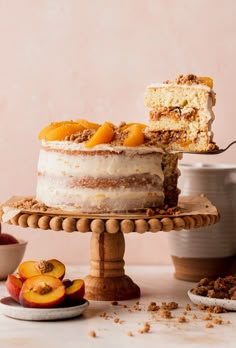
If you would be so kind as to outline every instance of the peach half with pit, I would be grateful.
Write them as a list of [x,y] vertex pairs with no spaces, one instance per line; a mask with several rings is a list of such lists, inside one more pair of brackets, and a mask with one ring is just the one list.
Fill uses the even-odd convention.
[[11,274],[9,274],[6,281],[6,288],[11,297],[17,302],[19,302],[19,297],[20,293],[23,283],[22,279],[17,275]]
[[67,279],[62,281],[65,287],[65,303],[68,305],[76,305],[80,303],[83,298],[85,294],[85,284],[83,279],[77,279],[71,280]]
[[23,283],[19,296],[19,301],[21,305],[25,307],[36,308],[52,308],[59,307],[64,302],[65,296],[65,287],[62,282],[63,281],[50,275],[36,275],[29,278]]
[[63,279],[65,272],[65,265],[60,261],[56,259],[49,259],[51,260],[30,261],[26,261],[20,264],[18,268],[18,272],[20,276],[23,280],[25,280],[33,276],[40,275],[49,275],[59,279]]

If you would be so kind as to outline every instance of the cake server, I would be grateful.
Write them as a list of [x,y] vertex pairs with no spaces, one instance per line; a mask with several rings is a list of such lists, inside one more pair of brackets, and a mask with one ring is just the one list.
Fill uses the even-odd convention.
[[202,152],[194,151],[187,151],[183,150],[173,151],[169,151],[167,152],[173,153],[177,153],[192,154],[209,155],[214,155],[222,153],[229,149],[233,144],[236,144],[236,140],[232,142],[227,146],[225,148],[213,150],[211,151]]

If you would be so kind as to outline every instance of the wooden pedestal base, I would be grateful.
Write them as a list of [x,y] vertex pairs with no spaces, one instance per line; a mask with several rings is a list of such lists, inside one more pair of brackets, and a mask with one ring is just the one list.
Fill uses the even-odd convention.
[[102,277],[96,277],[89,275],[85,277],[86,289],[86,293],[85,297],[90,300],[105,301],[117,301],[133,299],[140,297],[140,288],[133,282],[131,278],[126,275],[119,277],[112,277],[108,278]]
[[122,232],[118,232],[114,234],[106,232],[98,233],[93,231],[92,235],[90,249],[91,256],[90,267],[90,274],[85,278],[86,290],[85,297],[90,300],[106,301],[123,300],[127,300],[140,297],[140,288],[133,282],[131,278],[125,275],[123,258],[125,249],[125,240]]

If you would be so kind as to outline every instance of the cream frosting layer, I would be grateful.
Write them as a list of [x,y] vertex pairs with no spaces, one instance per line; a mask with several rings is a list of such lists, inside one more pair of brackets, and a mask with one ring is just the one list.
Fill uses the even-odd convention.
[[[120,211],[159,206],[163,203],[164,199],[163,184],[164,176],[161,165],[162,161],[162,150],[143,146],[133,148],[117,147],[113,147],[109,145],[101,145],[97,146],[92,149],[85,149],[83,143],[77,144],[73,142],[61,141],[63,142],[42,142],[38,164],[38,179],[36,196],[38,200],[43,202],[49,206],[59,207],[65,210],[75,210],[82,212]],[[90,179],[94,180],[105,179],[112,179],[114,184],[117,179],[117,184],[110,187],[99,187],[90,188],[82,184],[84,178],[86,182]],[[131,184],[125,187],[120,186],[119,182],[120,178],[131,180]],[[144,177],[142,185],[135,183],[135,176]],[[145,181],[145,174],[154,178],[147,184]],[[71,185],[72,181],[80,183],[76,185]]]

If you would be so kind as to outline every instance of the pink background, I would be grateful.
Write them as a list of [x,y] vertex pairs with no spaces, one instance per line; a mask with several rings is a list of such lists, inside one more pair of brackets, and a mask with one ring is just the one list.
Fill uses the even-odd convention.
[[[222,147],[235,138],[235,89],[236,67],[236,2],[232,0],[54,0],[10,0],[6,1],[0,0],[0,40],[1,44],[0,67],[0,107],[1,123],[0,152],[1,160],[0,201],[3,202],[13,195],[35,195],[38,152],[40,146],[37,136],[40,129],[50,122],[80,117],[99,122],[107,120],[116,123],[123,121],[147,122],[147,111],[143,104],[143,96],[145,88],[148,84],[174,78],[180,74],[191,73],[213,77],[217,101],[215,112],[216,117],[213,127],[216,142]],[[25,258],[38,259],[56,257],[68,263],[88,263],[90,234],[56,232],[25,229],[5,225],[4,230],[29,241]],[[166,235],[163,233],[139,235],[135,233],[126,236],[126,264],[147,263],[151,264],[170,263],[170,258]],[[198,161],[220,163],[235,163],[236,146],[223,155],[202,157],[186,155],[182,162]],[[135,252],[138,248],[139,255]]]

